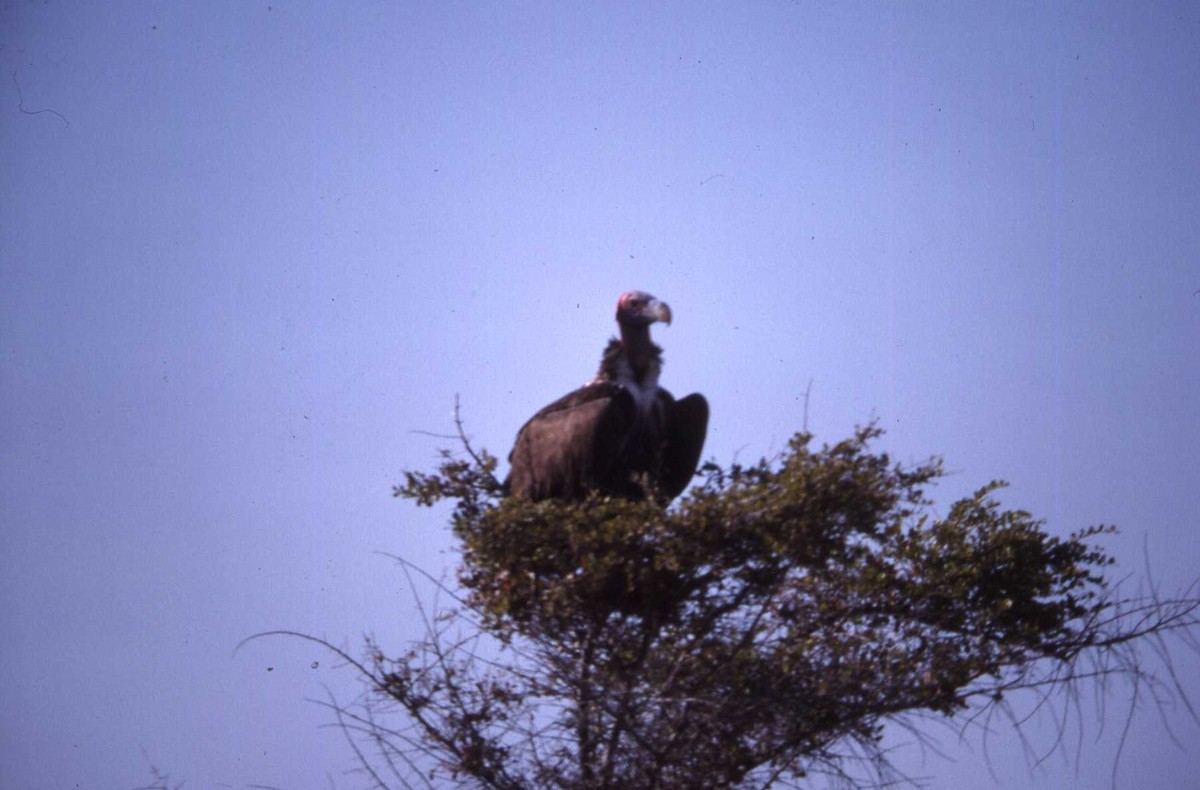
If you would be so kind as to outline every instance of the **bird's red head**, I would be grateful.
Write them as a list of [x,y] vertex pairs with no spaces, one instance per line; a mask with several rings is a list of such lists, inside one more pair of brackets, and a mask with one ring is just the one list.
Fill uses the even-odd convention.
[[647,293],[639,291],[630,291],[621,295],[617,302],[616,313],[617,322],[623,327],[642,326],[648,326],[652,323],[660,321],[670,325],[672,318],[671,310],[668,305]]

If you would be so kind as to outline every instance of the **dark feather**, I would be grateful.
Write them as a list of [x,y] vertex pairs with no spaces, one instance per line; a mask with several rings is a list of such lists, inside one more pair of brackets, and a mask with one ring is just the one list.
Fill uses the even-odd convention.
[[627,481],[622,481],[617,471],[621,447],[634,422],[636,409],[632,395],[619,385],[611,383],[595,383],[579,389],[541,409],[521,429],[509,458],[511,470],[507,484],[510,493],[536,500],[550,498],[581,499],[592,489],[615,495],[627,495]]
[[653,487],[657,498],[665,504],[680,495],[695,474],[705,439],[709,409],[704,396],[695,393],[677,401],[663,388],[658,391],[659,407],[649,421],[638,425],[634,397],[620,385],[604,382],[587,385],[543,408],[521,428],[509,459],[512,468],[506,485],[509,493],[532,499],[581,499],[593,490],[601,494],[638,499],[645,497],[647,484]]
[[680,495],[695,474],[705,442],[709,412],[707,401],[702,394],[694,393],[670,404],[666,412],[666,423],[665,440],[659,485],[662,494],[668,502]]

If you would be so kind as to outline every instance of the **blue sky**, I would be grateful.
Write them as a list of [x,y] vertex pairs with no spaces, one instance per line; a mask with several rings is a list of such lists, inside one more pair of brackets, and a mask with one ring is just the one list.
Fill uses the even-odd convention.
[[[389,496],[403,469],[430,468],[441,442],[418,432],[448,432],[456,392],[474,440],[502,456],[529,413],[593,375],[619,292],[640,287],[671,303],[677,321],[655,334],[666,353],[665,387],[706,393],[713,411],[707,454],[722,461],[774,453],[801,424],[810,380],[809,428],[831,442],[874,417],[889,431],[881,445],[903,460],[942,454],[953,473],[936,493],[940,507],[995,477],[1013,482],[1004,501],[1042,516],[1056,535],[1101,522],[1123,528],[1108,544],[1135,585],[1147,562],[1165,590],[1188,584],[1200,566],[1200,17],[1194,3],[318,4],[267,3],[4,3],[0,37],[6,87],[0,105],[0,685],[0,785],[27,788],[133,788],[149,779],[147,758],[191,787],[358,787],[352,757],[312,697],[355,694],[353,677],[307,645],[283,640],[233,647],[253,632],[288,627],[358,649],[365,632],[396,652],[421,633],[410,592],[382,551],[400,554],[436,574],[453,572],[455,556],[442,511],[417,511]],[[1082,737],[1033,772],[1006,726],[983,744],[940,732],[946,757],[901,747],[896,760],[935,788],[1108,788],[1129,689],[1113,688],[1103,729],[1085,704]],[[1177,705],[1163,715],[1139,709],[1115,775],[1119,787],[1173,788],[1200,770],[1196,726]],[[1179,648],[1180,677],[1199,698],[1200,659]],[[1034,745],[1050,743],[1047,723],[1032,722]]]

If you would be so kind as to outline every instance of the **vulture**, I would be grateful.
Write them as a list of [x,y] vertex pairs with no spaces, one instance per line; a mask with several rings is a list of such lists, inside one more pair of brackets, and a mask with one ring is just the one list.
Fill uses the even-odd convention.
[[535,500],[579,501],[592,492],[635,500],[652,498],[665,506],[685,489],[696,470],[706,436],[709,409],[704,395],[692,394],[678,400],[657,384],[662,367],[661,349],[650,340],[650,325],[659,321],[669,325],[673,316],[668,305],[646,293],[634,290],[620,296],[615,311],[620,336],[612,338],[603,352],[598,373],[590,382],[541,409],[520,428],[509,458],[511,469],[505,485],[509,494]]

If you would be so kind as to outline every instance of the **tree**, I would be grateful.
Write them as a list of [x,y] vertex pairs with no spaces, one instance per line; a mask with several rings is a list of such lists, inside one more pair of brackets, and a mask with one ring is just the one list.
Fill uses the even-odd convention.
[[705,464],[693,489],[673,507],[594,496],[580,503],[505,498],[494,474],[498,460],[472,448],[459,427],[464,452],[447,452],[433,473],[408,472],[394,494],[424,506],[453,501],[452,528],[463,549],[453,607],[427,615],[427,637],[402,655],[391,659],[370,639],[365,662],[338,651],[362,673],[370,689],[357,705],[331,704],[370,776],[381,786],[431,786],[442,779],[485,788],[756,788],[798,786],[809,773],[829,773],[858,782],[883,781],[889,769],[878,747],[886,722],[901,721],[918,733],[921,716],[955,719],[1012,714],[1008,694],[1027,689],[1047,700],[1119,676],[1185,699],[1164,649],[1162,669],[1149,671],[1140,650],[1173,633],[1190,639],[1200,609],[1194,586],[1175,597],[1125,595],[1103,575],[1113,561],[1096,543],[1112,529],[1098,525],[1060,540],[1030,513],[1003,508],[995,496],[1004,483],[991,482],[935,518],[925,491],[944,474],[938,459],[907,467],[870,448],[882,431],[870,425],[841,443],[813,450],[810,434],[796,434],[779,458],[746,466]]

